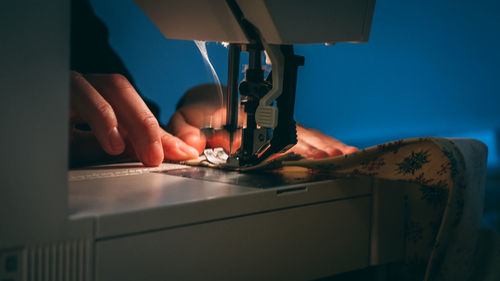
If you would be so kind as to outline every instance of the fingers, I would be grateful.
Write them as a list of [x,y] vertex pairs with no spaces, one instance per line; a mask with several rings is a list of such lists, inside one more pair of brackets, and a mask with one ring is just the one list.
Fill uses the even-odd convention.
[[[206,144],[206,138],[204,134],[200,130],[200,125],[199,119],[201,118],[197,109],[191,108],[184,108],[177,111],[171,118],[167,126],[167,130],[171,133],[179,138],[187,144],[193,147],[198,151],[198,155],[202,153],[205,148]],[[190,116],[191,122],[186,121]]]
[[320,158],[333,157],[351,153],[358,150],[357,148],[350,146],[346,145],[338,140],[326,135],[319,131],[314,129],[309,129],[299,125],[297,126],[298,143],[293,147],[291,151],[302,155],[308,158],[318,159]]
[[125,148],[125,144],[118,130],[118,122],[115,114],[111,106],[97,91],[82,75],[76,72],[72,71],[70,80],[71,86],[71,105],[81,116],[81,118],[87,121],[92,129],[99,143],[107,154],[117,155],[123,152]]
[[307,143],[303,142],[299,142],[290,150],[293,152],[301,155],[307,158],[317,159],[326,158],[330,156],[328,153],[313,146]]
[[[72,103],[71,118],[72,122],[83,121],[89,123],[93,134],[87,134],[94,137],[94,148],[97,144],[95,137],[106,153],[115,155],[122,153],[126,149],[130,155],[134,155],[147,166],[158,166],[165,159],[180,161],[198,157],[199,151],[161,129],[156,119],[142,99],[124,76],[113,74],[92,74],[85,77],[76,72],[71,72],[71,87]],[[192,143],[196,143],[195,139],[189,136],[189,127],[183,126],[181,131],[186,139]],[[205,142],[198,130],[197,141],[203,142],[203,149]],[[81,149],[86,154],[89,149]],[[197,132],[191,129],[191,133]]]
[[133,147],[136,154],[140,161],[149,166],[158,166],[163,160],[163,151],[161,130],[156,119],[142,99],[124,76],[115,74],[108,75],[92,74],[85,77],[95,88],[109,104],[114,111],[119,122],[120,127],[123,126]]
[[357,147],[351,146],[347,146],[343,149],[343,153],[345,154],[349,154],[355,152],[359,150]]
[[314,147],[327,153],[329,157],[333,157],[341,155],[348,154],[359,150],[355,147],[349,146],[343,143],[336,139],[324,134],[317,130],[313,129],[309,129],[299,125],[297,125],[297,130],[299,142],[305,142]]
[[165,159],[176,161],[181,161],[185,160],[194,159],[198,157],[200,153],[197,149],[187,144],[180,139],[162,130],[161,138],[163,147],[164,155]]

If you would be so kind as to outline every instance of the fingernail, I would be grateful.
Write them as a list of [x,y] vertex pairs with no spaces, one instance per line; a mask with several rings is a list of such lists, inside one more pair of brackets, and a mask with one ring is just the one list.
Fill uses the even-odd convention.
[[150,166],[158,166],[163,160],[163,151],[162,144],[158,141],[154,141],[149,148],[149,151],[146,157],[143,162],[144,163]]
[[109,140],[111,147],[112,151],[118,154],[122,152],[123,152],[124,148],[125,148],[125,144],[117,128],[115,127],[110,131],[109,136]]

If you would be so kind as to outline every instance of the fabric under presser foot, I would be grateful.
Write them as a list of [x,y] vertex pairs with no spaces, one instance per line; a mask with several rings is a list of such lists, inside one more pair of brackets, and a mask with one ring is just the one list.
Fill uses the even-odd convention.
[[[478,229],[472,229],[480,224],[462,220],[470,220],[476,210],[482,206],[478,196],[470,196],[473,186],[466,186],[470,181],[465,178],[465,158],[451,139],[429,137],[395,141],[360,150],[350,154],[318,160],[306,159],[294,153],[288,153],[272,160],[263,162],[251,167],[242,167],[236,170],[243,172],[278,169],[289,166],[295,166],[319,171],[340,177],[350,177],[367,176],[378,179],[416,183],[415,188],[404,189],[404,194],[406,202],[405,219],[407,226],[405,230],[405,254],[401,280],[455,280],[459,270],[464,277],[472,270],[467,262],[470,258],[464,256],[474,254],[475,238],[466,239],[460,237],[461,233],[479,233]],[[224,155],[219,148],[208,151],[198,159],[184,162],[183,164],[204,166],[222,169],[228,169],[222,164]],[[486,147],[477,144],[477,149],[486,151]],[[451,279],[444,276],[454,276]]]

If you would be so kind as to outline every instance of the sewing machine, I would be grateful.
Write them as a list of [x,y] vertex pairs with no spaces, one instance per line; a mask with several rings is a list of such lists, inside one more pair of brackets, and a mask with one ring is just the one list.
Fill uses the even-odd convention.
[[[228,90],[226,104],[227,109],[225,129],[229,132],[230,140],[228,166],[235,168],[254,165],[277,153],[285,152],[297,143],[296,126],[294,114],[295,93],[298,67],[304,64],[304,58],[294,54],[293,44],[316,44],[323,43],[331,45],[340,42],[364,42],[368,41],[375,0],[341,1],[289,1],[285,0],[263,1],[239,1],[235,0],[219,1],[163,1],[137,0],[136,2],[167,38],[189,40],[224,42],[229,43]],[[245,78],[238,88],[240,68],[240,54],[243,50],[249,53],[248,66],[245,72]],[[263,51],[265,51],[272,65],[272,72],[265,79],[262,65]],[[241,146],[233,155],[233,139],[236,131],[242,129]],[[246,118],[244,127],[237,122],[240,105],[244,110]]]
[[[5,67],[21,73],[3,84],[5,91],[16,94],[4,113],[15,125],[6,126],[2,147],[10,147],[4,154],[4,170],[0,210],[0,279],[19,280],[311,280],[395,261],[401,258],[403,246],[402,200],[398,191],[404,183],[378,181],[368,178],[340,179],[299,168],[288,168],[284,171],[250,174],[165,163],[156,168],[146,168],[137,163],[106,165],[67,171],[68,59],[68,33],[63,27],[68,25],[68,2],[60,0],[51,7],[33,2],[32,9],[17,10],[16,18],[26,24],[12,27],[8,30],[23,40],[22,44],[51,52],[38,52],[12,47],[12,52],[30,56],[30,61],[9,60]],[[233,135],[239,128],[236,108],[241,100],[247,114],[241,149],[231,155],[230,165],[237,167],[258,163],[272,154],[285,150],[297,141],[293,111],[297,68],[304,61],[293,53],[292,44],[349,42],[362,42],[368,39],[374,4],[372,0],[300,1],[145,1],[136,1],[167,38],[230,42],[228,113],[226,128]],[[238,97],[237,82],[240,51],[249,51],[249,66]],[[265,49],[272,62],[272,75],[265,80],[261,72],[261,54]],[[18,166],[21,149],[30,160],[30,177]],[[24,130],[25,120],[36,120],[42,124],[52,124],[41,129]],[[23,83],[25,69],[32,69],[34,83]],[[42,49],[34,34],[47,35],[44,39]],[[22,108],[25,113],[18,123],[16,117]],[[25,33],[26,25],[35,31],[30,35]],[[36,113],[45,107],[45,114]]]

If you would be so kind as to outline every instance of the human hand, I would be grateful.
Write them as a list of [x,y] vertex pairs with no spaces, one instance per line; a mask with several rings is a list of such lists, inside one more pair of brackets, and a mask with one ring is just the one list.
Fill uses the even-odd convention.
[[[119,155],[127,151],[129,155],[140,160],[145,166],[157,166],[165,159],[178,161],[196,158],[199,154],[195,149],[176,137],[161,129],[158,122],[145,103],[125,77],[118,74],[95,74],[83,75],[74,71],[70,71],[71,97],[70,120],[71,126],[71,150],[72,162],[94,162],[104,159],[109,159],[109,155]],[[77,130],[74,125],[80,123],[88,123],[92,131]]]
[[[222,147],[227,151],[229,151],[229,136],[227,131],[223,130],[216,130],[209,138],[199,129],[208,124],[203,123],[209,119],[210,119],[209,123],[212,128],[222,128],[223,124],[225,121],[225,109],[216,109],[212,106],[198,105],[191,105],[180,108],[174,113],[166,127],[168,132],[184,141],[187,144],[195,148],[201,154],[206,147]],[[239,143],[234,145],[234,147],[240,147]]]
[[[194,147],[201,153],[206,146],[215,147],[223,147],[225,151],[229,151],[229,137],[227,131],[223,130],[216,131],[214,135],[208,140],[205,135],[201,133],[200,128],[207,116],[211,116],[212,122],[212,126],[216,128],[221,128],[225,121],[225,109],[219,109],[217,110],[211,107],[205,107],[202,105],[193,105],[180,108],[171,118],[167,126],[167,130],[188,144]],[[290,150],[307,158],[317,159],[337,156],[351,153],[359,149],[345,144],[336,139],[324,134],[318,130],[312,129],[297,125],[297,144]],[[241,145],[241,131],[234,137],[233,152]]]
[[336,139],[325,134],[318,130],[304,127],[298,124],[297,125],[297,133],[298,143],[290,150],[307,158],[318,159],[348,154],[359,150],[355,147],[349,146]]

